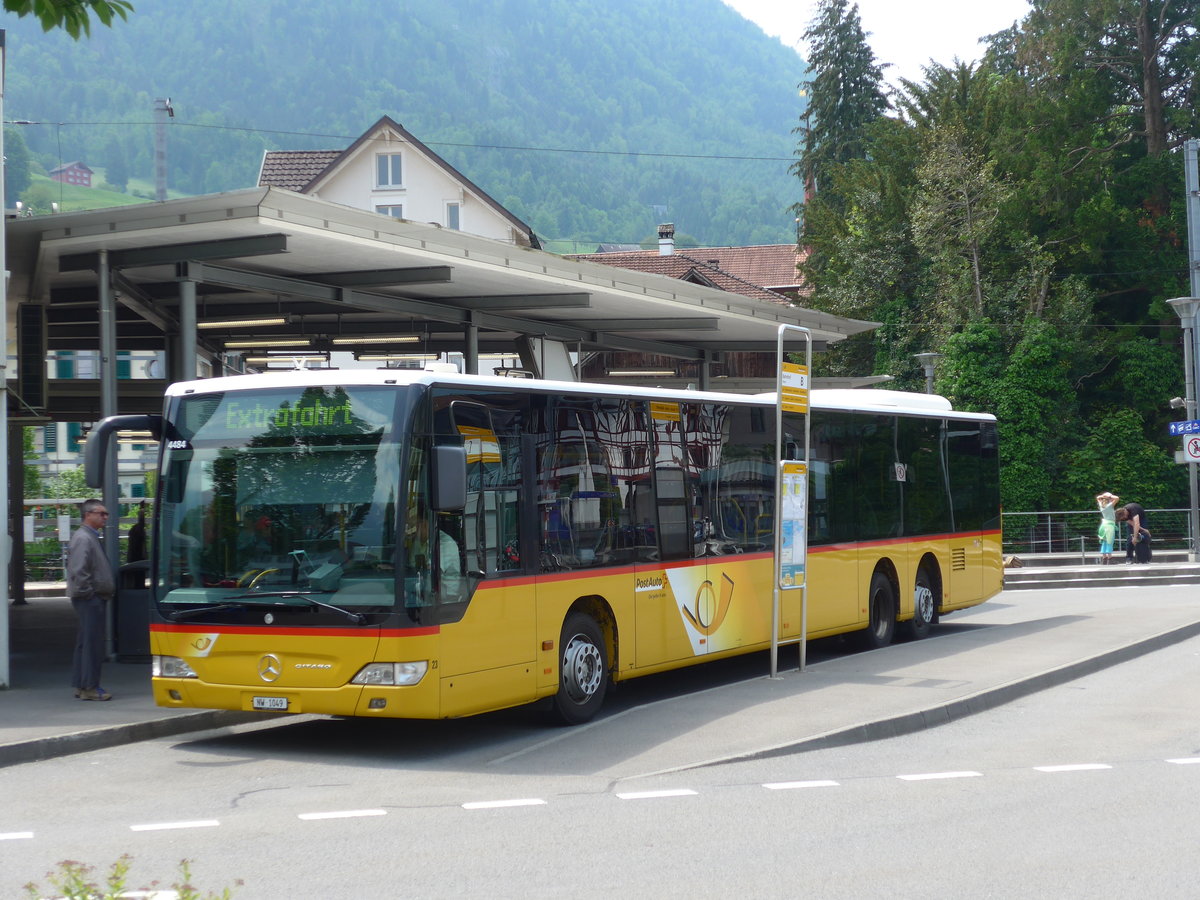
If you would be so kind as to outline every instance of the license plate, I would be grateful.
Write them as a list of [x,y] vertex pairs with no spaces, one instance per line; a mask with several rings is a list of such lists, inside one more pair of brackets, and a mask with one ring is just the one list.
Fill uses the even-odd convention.
[[256,696],[252,698],[252,709],[257,710],[284,711],[288,710],[288,699],[285,697],[268,697]]

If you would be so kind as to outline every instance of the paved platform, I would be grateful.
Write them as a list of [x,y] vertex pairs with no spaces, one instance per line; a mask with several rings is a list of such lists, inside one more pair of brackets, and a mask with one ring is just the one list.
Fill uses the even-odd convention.
[[[538,756],[538,770],[550,773],[563,763],[553,745],[576,739],[620,742],[620,771],[644,774],[882,738],[936,726],[1073,679],[1200,634],[1200,592],[1193,584],[1152,587],[1122,586],[1006,592],[981,607],[947,616],[928,640],[896,644],[880,651],[834,655],[801,672],[785,670],[779,679],[755,678],[621,712],[603,724],[620,727],[559,729],[543,748],[525,752],[526,763]],[[67,600],[40,596],[10,610],[12,689],[0,693],[0,767],[126,743],[265,719],[255,713],[165,710],[153,705],[148,663],[105,663],[103,684],[115,697],[106,703],[76,701],[68,684],[75,618]],[[781,669],[799,658],[795,647],[780,650]]]

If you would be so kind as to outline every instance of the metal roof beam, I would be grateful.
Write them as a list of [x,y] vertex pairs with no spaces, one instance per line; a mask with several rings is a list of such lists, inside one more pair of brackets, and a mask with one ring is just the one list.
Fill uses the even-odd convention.
[[347,287],[376,287],[380,286],[443,283],[449,283],[452,279],[452,270],[450,266],[416,266],[402,268],[349,271],[313,274],[308,277],[317,282],[331,285]]
[[598,319],[572,320],[572,325],[591,330],[609,332],[639,332],[661,330],[718,330],[720,321],[715,317],[639,318],[628,319],[617,323],[612,320]]
[[487,311],[499,311],[517,309],[536,309],[541,310],[553,308],[569,309],[574,308],[590,308],[592,304],[590,293],[548,293],[546,294],[510,295],[460,297],[447,298],[447,302],[465,308]]
[[119,302],[130,309],[165,333],[179,333],[179,323],[175,318],[165,314],[155,306],[153,300],[119,271],[114,271],[110,277]]
[[[287,252],[287,236],[283,234],[267,235],[179,244],[172,244],[132,249],[109,251],[109,264],[112,269],[131,268],[178,263],[190,260],[231,259]],[[98,267],[98,253],[90,253],[65,255],[59,258],[59,272],[90,270],[95,272]]]
[[494,331],[509,331],[570,342],[598,342],[612,349],[640,350],[688,359],[702,358],[703,352],[693,347],[666,342],[635,339],[564,324],[455,308],[438,301],[398,297],[315,283],[305,280],[270,275],[200,262],[185,262],[177,265],[177,277],[200,282],[303,297],[355,308],[372,310],[395,316],[416,316],[436,321],[464,325],[471,324]]

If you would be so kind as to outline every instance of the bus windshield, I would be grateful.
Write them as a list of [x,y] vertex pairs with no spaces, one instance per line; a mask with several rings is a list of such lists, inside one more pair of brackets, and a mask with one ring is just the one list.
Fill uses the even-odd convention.
[[393,421],[404,421],[405,394],[391,387],[333,385],[220,392],[181,398],[172,411],[163,463],[155,594],[162,614],[169,619],[198,618],[206,609],[235,620],[242,613],[262,618],[265,609],[312,615],[315,622],[332,616],[364,624],[392,610],[396,596],[396,532],[400,485],[400,445],[393,439]]

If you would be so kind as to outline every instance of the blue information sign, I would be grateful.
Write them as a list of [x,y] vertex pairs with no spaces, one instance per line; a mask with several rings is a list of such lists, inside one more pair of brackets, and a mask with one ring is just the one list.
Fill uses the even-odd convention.
[[1169,423],[1170,431],[1170,435],[1175,436],[1200,433],[1200,421],[1194,420],[1189,421],[1175,422]]

